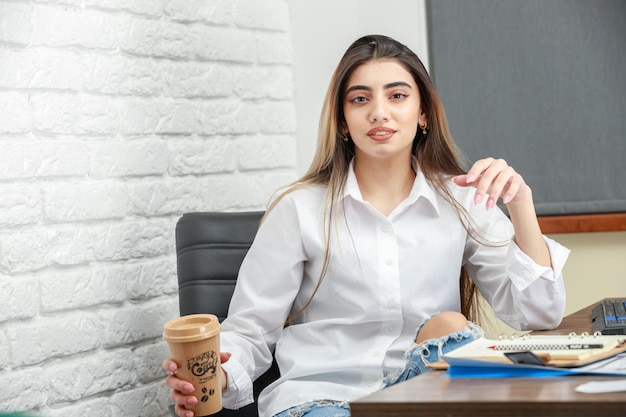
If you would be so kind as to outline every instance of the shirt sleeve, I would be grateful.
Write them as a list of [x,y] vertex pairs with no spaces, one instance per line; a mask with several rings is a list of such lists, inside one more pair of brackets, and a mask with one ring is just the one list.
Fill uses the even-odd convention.
[[222,365],[222,366],[227,374],[227,385],[226,390],[223,391],[222,396],[223,407],[232,410],[236,410],[253,402],[253,385],[251,380],[239,362],[230,358],[229,360]]
[[[563,268],[570,251],[550,238],[543,236],[551,256],[552,267],[541,266],[536,263],[517,246],[513,239],[514,231],[509,219],[498,209],[486,210],[479,208],[472,210],[477,224],[478,241],[469,235],[466,245],[465,265],[481,293],[493,309],[495,314],[505,323],[518,330],[541,330],[557,328],[563,318],[565,307],[565,291],[563,275]],[[494,241],[489,238],[499,236]]]
[[228,375],[228,386],[224,393],[224,401],[231,407],[237,408],[251,401],[252,382],[266,371],[271,366],[275,344],[282,333],[285,321],[289,314],[302,281],[304,256],[300,236],[298,217],[295,206],[289,197],[284,197],[265,217],[241,266],[229,308],[228,317],[222,322],[221,345],[222,351],[231,353],[231,357],[223,366]]

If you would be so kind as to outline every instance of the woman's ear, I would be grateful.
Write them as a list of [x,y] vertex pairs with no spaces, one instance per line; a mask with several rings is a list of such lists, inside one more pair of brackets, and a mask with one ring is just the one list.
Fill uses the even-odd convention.
[[418,121],[419,126],[424,126],[427,122],[427,116],[425,112],[421,111],[421,112],[419,116]]
[[349,132],[349,130],[345,121],[343,121],[339,123],[338,128],[339,133],[343,135],[347,135]]

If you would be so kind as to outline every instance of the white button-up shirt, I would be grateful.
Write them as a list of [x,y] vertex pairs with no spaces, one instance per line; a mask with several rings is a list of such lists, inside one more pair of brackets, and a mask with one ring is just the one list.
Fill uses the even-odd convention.
[[[565,299],[562,269],[569,253],[567,249],[545,237],[552,259],[552,268],[538,266],[512,242],[513,226],[498,207],[488,210],[473,203],[474,189],[449,184],[452,194],[470,213],[481,244],[470,236],[449,203],[436,193],[421,173],[417,174],[411,193],[390,215],[384,216],[362,198],[354,173],[350,170],[344,193],[329,230],[322,219],[327,187],[313,186],[290,193],[277,204],[264,221],[241,267],[228,318],[222,324],[221,349],[233,355],[224,365],[229,382],[223,398],[225,408],[238,408],[252,401],[251,382],[270,366],[273,349],[281,372],[281,378],[264,390],[259,399],[260,417],[271,416],[294,405],[313,400],[330,399],[351,401],[379,389],[386,374],[404,368],[403,354],[415,340],[417,328],[428,318],[439,312],[449,310],[460,311],[459,269],[465,266],[483,295],[503,321],[518,329],[556,328],[563,316]],[[286,318],[303,308],[315,290],[323,267],[326,236],[330,242],[329,261],[324,279],[311,301],[289,326],[282,328]]]

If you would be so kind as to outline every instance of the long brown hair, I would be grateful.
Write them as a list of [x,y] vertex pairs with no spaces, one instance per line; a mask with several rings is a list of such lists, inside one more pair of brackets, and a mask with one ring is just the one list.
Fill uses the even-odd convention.
[[[414,52],[404,45],[389,37],[378,35],[369,35],[356,40],[347,50],[341,59],[332,76],[325,98],[320,118],[317,147],[312,163],[302,178],[287,187],[269,206],[268,213],[281,198],[294,190],[315,184],[327,186],[325,213],[329,221],[325,226],[325,251],[324,262],[317,286],[309,300],[301,309],[290,316],[289,321],[298,315],[308,306],[324,278],[328,267],[330,231],[336,204],[343,191],[348,173],[350,162],[355,152],[353,141],[343,141],[340,134],[345,125],[345,121],[342,104],[347,80],[355,69],[361,65],[370,61],[380,59],[393,59],[402,65],[413,77],[419,89],[422,106],[422,111],[426,114],[429,130],[427,136],[423,135],[420,128],[413,142],[413,154],[417,161],[419,168],[438,193],[454,207],[460,220],[466,228],[470,217],[465,209],[457,202],[445,184],[447,177],[464,173],[460,153],[451,136],[445,114],[441,102],[432,82],[423,64]],[[476,287],[463,267],[460,272],[460,290],[461,312],[472,321],[478,314],[477,307]]]

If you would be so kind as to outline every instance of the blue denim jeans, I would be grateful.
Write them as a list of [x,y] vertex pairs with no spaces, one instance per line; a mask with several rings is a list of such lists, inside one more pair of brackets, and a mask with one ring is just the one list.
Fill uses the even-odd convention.
[[[407,360],[406,367],[400,371],[387,376],[384,383],[386,387],[407,380],[430,370],[427,365],[438,361],[441,356],[476,339],[484,336],[483,330],[469,321],[469,327],[457,332],[435,339],[431,339],[419,344],[414,344],[404,353]],[[277,414],[273,417],[350,417],[350,411],[348,401],[318,400],[294,406]]]
[[321,400],[306,403],[292,407],[277,414],[273,417],[350,417],[350,411],[348,402],[343,401]]
[[468,327],[440,338],[432,339],[427,340],[419,344],[414,343],[405,353],[405,359],[407,359],[407,364],[402,372],[389,374],[385,380],[385,386],[389,386],[407,380],[430,370],[427,366],[438,361],[440,357],[451,351],[460,347],[476,339],[484,336],[483,330],[472,322],[468,322]]

